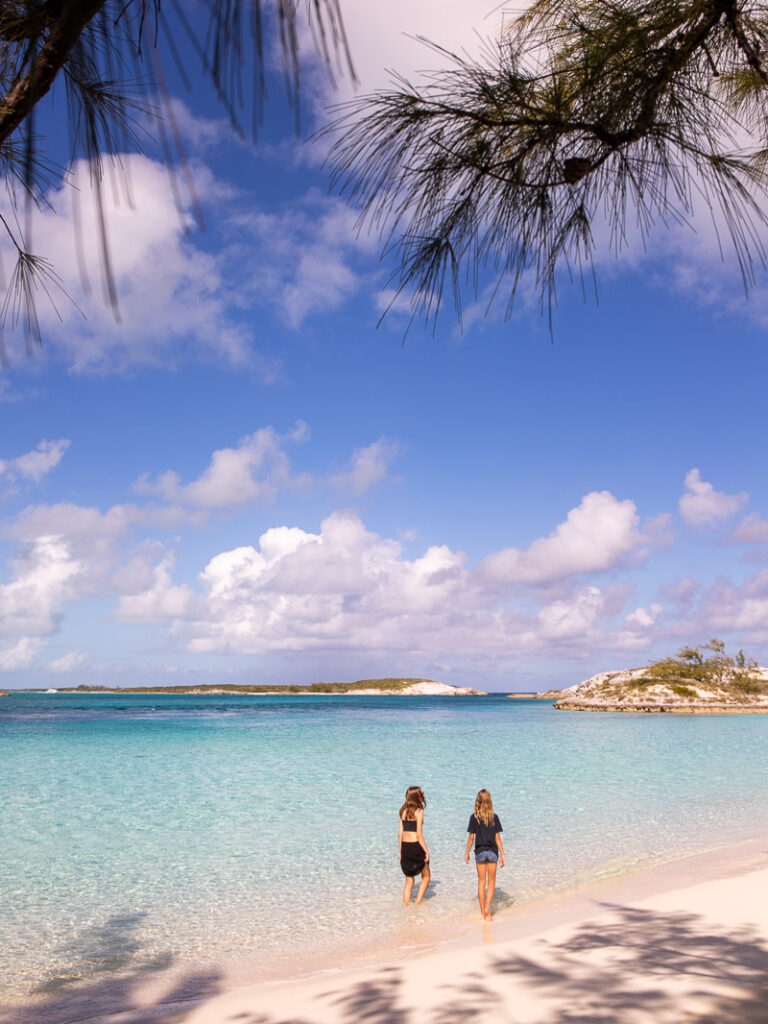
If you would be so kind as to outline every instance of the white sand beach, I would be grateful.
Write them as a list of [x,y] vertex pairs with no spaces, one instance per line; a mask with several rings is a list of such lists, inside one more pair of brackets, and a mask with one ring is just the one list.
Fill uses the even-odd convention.
[[[488,1024],[558,1024],[564,1022],[687,1024],[763,1024],[768,1020],[768,841],[753,841],[600,883],[499,913],[491,926],[478,921],[453,941],[435,943],[430,933],[428,906],[404,913],[403,945],[376,961],[268,983],[238,984],[234,978],[210,969],[101,981],[59,998],[53,993],[3,1018],[16,1024],[58,1024],[87,1018],[90,1024],[384,1024],[450,1024],[474,1020]],[[109,1005],[123,1007],[119,1012],[102,1012]]]

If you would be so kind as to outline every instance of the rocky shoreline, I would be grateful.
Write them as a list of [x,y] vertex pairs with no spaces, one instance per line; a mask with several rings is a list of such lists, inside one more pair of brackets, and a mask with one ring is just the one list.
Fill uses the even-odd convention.
[[592,701],[559,700],[553,703],[553,707],[558,710],[605,712],[652,713],[701,714],[768,714],[768,704],[758,705],[715,703],[698,704],[628,703],[615,703]]
[[568,711],[699,714],[753,714],[768,713],[768,670],[755,664],[752,668],[748,688],[734,689],[727,677],[703,681],[692,677],[677,676],[672,680],[657,679],[650,676],[648,667],[599,673],[567,689],[552,691],[545,695],[552,698],[554,709]]

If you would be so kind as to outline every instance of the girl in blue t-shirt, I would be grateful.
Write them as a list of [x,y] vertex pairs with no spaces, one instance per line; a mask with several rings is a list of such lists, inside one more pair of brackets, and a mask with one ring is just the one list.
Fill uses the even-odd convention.
[[494,810],[490,791],[481,788],[476,797],[473,814],[470,818],[467,830],[469,834],[465,854],[465,863],[469,863],[473,841],[475,845],[475,857],[478,876],[478,899],[482,916],[485,921],[492,921],[491,904],[495,890],[497,866],[504,867],[505,859],[501,835],[503,830],[499,819]]

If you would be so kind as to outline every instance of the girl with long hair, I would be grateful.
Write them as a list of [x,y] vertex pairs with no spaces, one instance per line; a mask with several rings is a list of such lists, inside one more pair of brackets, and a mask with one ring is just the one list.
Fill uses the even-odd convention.
[[403,892],[403,906],[410,905],[415,876],[421,875],[415,903],[421,904],[430,880],[429,851],[423,836],[423,820],[426,801],[422,788],[415,786],[409,786],[406,792],[405,801],[400,809],[398,839],[401,869],[406,877]]
[[499,819],[494,810],[490,792],[483,788],[477,794],[473,813],[469,819],[467,844],[465,854],[465,863],[469,863],[473,841],[475,845],[475,858],[478,877],[478,900],[482,916],[485,921],[492,921],[491,904],[495,890],[497,866],[504,867],[505,858],[501,836],[503,830]]

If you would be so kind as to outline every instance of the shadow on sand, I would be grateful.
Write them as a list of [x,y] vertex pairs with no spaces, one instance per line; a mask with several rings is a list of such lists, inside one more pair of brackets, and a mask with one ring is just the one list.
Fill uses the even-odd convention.
[[[150,978],[157,978],[174,965],[171,954],[158,956],[147,954],[136,934],[145,915],[140,913],[109,918],[104,924],[76,935],[62,952],[62,959],[68,966],[60,971],[53,971],[40,981],[24,1004],[0,1011],[0,1024],[64,1024],[126,1013],[129,1020],[139,1022],[144,1014],[145,1019],[170,1024],[183,1021],[190,1009],[190,1001],[214,995],[219,991],[220,978],[216,972],[198,970],[176,975],[153,1008],[144,1008],[140,992]],[[158,1005],[169,1007],[158,1015]]]
[[[341,1024],[463,1024],[486,1021],[515,1023],[515,992],[543,998],[536,1024],[626,1024],[630,1022],[684,1021],[688,1024],[768,1024],[768,948],[750,930],[714,931],[695,915],[661,913],[605,904],[600,909],[614,912],[610,922],[588,923],[576,930],[568,941],[558,944],[539,943],[541,954],[536,959],[514,955],[491,955],[485,969],[447,978],[437,998],[408,1006],[403,997],[403,967],[384,968],[370,979],[347,988],[327,989],[316,998],[317,1015],[292,1016],[287,1005],[285,1015],[263,1015],[257,1007],[230,1020],[232,1024],[311,1024],[332,1019]],[[704,1012],[679,1004],[681,988],[712,1008]]]
[[[688,1024],[766,1024],[768,1020],[768,947],[748,929],[714,931],[697,915],[664,913],[605,904],[600,910],[613,912],[611,918],[581,925],[564,943],[538,942],[536,957],[491,953],[483,969],[452,974],[431,997],[407,1003],[403,992],[405,970],[410,970],[412,995],[413,965],[384,967],[363,982],[319,989],[311,1012],[292,1015],[290,987],[284,989],[285,1006],[276,1015],[259,1006],[259,989],[254,987],[252,1003],[216,1020],[216,1024],[323,1024],[468,1024],[486,1022],[515,1022],[515,998],[542,998],[535,1024],[627,1024],[684,1021]],[[134,933],[136,919],[120,917],[81,939],[79,968],[49,980],[39,989],[36,1001],[2,1018],[4,1024],[55,1024],[99,1018],[120,1009],[119,1024],[182,1024],[196,1010],[190,1000],[207,1000],[218,992],[222,978],[211,972],[186,973],[151,1007],[143,1007],[137,999],[137,988],[153,973],[169,967],[170,958],[144,959]],[[105,958],[103,951],[107,939],[114,952]],[[680,991],[687,993],[688,1005],[680,1004]]]

